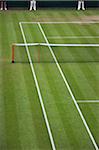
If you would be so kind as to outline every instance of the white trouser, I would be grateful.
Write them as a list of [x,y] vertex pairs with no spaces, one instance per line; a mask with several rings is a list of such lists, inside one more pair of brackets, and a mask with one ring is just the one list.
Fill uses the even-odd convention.
[[32,10],[32,7],[35,11],[36,9],[36,1],[35,0],[31,0],[30,3],[30,10]]
[[85,10],[84,5],[84,1],[83,0],[79,0],[78,3],[78,9],[79,11],[82,7],[82,10]]

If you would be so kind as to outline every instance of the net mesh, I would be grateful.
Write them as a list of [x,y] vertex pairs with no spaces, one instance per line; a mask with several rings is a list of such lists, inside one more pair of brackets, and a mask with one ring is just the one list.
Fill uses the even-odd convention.
[[80,63],[95,62],[99,62],[99,44],[55,44],[37,43],[29,43],[27,44],[15,44],[15,58],[14,56],[15,62],[25,62],[23,63],[29,62],[29,61],[26,50],[27,51],[28,50],[31,57],[32,62],[35,63],[55,63],[55,61],[51,53],[50,49],[52,50],[59,63]]

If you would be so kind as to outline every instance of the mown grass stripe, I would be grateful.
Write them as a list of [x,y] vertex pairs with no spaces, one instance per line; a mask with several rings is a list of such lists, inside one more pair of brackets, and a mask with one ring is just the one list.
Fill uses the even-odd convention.
[[[15,108],[16,103],[14,97],[14,88],[13,77],[12,68],[10,62],[9,55],[10,57],[10,51],[9,44],[11,40],[11,32],[9,35],[10,29],[9,31],[8,24],[5,22],[8,21],[10,17],[7,17],[7,16],[3,14],[4,15],[2,19],[2,26],[3,24],[2,33],[3,33],[2,38],[3,39],[2,46],[2,57],[5,57],[5,61],[3,61],[2,70],[2,82],[3,82],[2,86],[3,96],[4,105],[5,121],[5,125],[4,123],[5,129],[5,135],[4,135],[6,138],[6,145],[5,149],[9,149],[20,148],[20,143],[19,139],[18,126],[17,118],[16,107]],[[6,59],[7,57],[8,59],[8,60]],[[9,75],[9,79],[8,77]]]

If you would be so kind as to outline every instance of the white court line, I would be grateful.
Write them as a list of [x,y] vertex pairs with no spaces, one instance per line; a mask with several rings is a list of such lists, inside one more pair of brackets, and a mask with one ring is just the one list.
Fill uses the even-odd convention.
[[77,103],[99,103],[99,100],[77,100]]
[[24,32],[22,26],[22,25],[20,22],[19,24],[23,38],[24,42],[26,46],[25,45],[26,50],[30,64],[31,69],[33,77],[33,79],[34,79],[38,94],[41,106],[43,114],[45,121],[49,136],[51,144],[53,150],[56,150],[56,148],[52,134],[49,123],[48,119],[44,105],[42,97],[39,86],[36,75],[32,61],[29,51],[28,46],[26,45],[27,43]]
[[38,24],[36,23],[45,24],[88,24],[86,23],[91,24],[98,24],[99,22],[99,21],[94,22],[96,21],[75,21],[67,22],[69,21],[65,22],[19,22],[22,24]]
[[51,39],[98,39],[99,37],[99,36],[49,36],[46,38]]
[[[51,47],[48,45],[48,47],[55,61],[57,68],[58,68],[60,73],[67,88],[71,96],[74,103],[81,118],[83,122],[87,132],[88,132],[90,138],[96,150],[99,150],[98,146],[89,128],[83,115],[75,98],[72,91],[66,78],[60,66],[54,53]],[[40,23],[38,23],[39,28],[47,44],[49,44],[48,40]]]

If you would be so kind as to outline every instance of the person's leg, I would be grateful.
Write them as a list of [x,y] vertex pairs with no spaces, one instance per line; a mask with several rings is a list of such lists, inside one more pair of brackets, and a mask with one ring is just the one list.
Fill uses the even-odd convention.
[[84,3],[84,1],[82,1],[82,10],[85,10]]
[[30,3],[30,9],[29,9],[31,12],[33,5],[33,1],[31,0]]
[[81,1],[79,0],[78,3],[78,10],[80,10],[81,6]]
[[5,0],[4,3],[4,9],[7,10],[7,5]]
[[0,1],[0,10],[3,10],[3,1]]
[[36,10],[36,1],[34,0],[33,6],[34,4],[33,9]]

